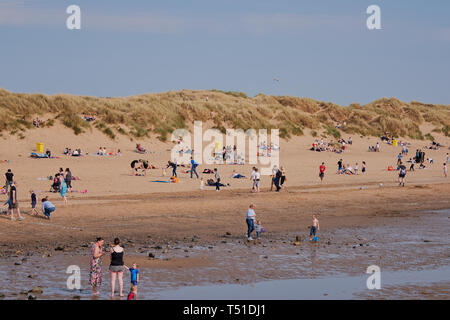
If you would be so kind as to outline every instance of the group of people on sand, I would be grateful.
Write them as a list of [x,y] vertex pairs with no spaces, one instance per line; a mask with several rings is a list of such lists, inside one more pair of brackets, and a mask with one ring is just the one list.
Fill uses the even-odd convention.
[[345,151],[347,145],[351,145],[352,143],[352,138],[350,137],[349,136],[348,140],[343,139],[339,139],[336,143],[332,140],[327,142],[322,139],[320,139],[320,140],[316,138],[312,144],[311,151],[322,152],[328,151],[329,152],[334,152],[339,154]]
[[51,192],[59,192],[64,201],[64,204],[67,204],[67,198],[66,196],[67,192],[72,192],[72,182],[73,178],[72,173],[69,168],[64,169],[60,168],[58,172],[56,173],[51,186],[50,191]]
[[[3,204],[8,206],[7,214],[10,216],[11,221],[15,221],[14,213],[17,212],[17,220],[21,222],[25,218],[21,215],[18,198],[18,191],[17,189],[18,185],[14,178],[14,175],[11,169],[8,169],[5,175],[6,180],[5,185],[5,193],[7,196],[7,201]],[[42,213],[46,219],[50,219],[51,213],[55,211],[55,205],[48,200],[48,197],[45,197],[41,200],[42,204]],[[31,215],[37,216],[39,214],[36,208],[37,204],[37,197],[35,191],[29,190],[31,198]]]
[[149,169],[156,169],[156,166],[149,164],[148,160],[140,159],[138,160],[133,160],[130,165],[131,167],[133,177],[134,176],[146,176],[148,168]]
[[[259,240],[261,236],[261,232],[265,232],[265,228],[263,227],[260,219],[256,219],[255,206],[253,203],[249,205],[246,214],[247,233],[246,236],[248,241]],[[319,221],[316,215],[314,213],[312,216],[312,223],[311,223],[309,236],[311,242],[317,236],[317,232],[321,230],[320,229]],[[256,232],[256,238],[251,237],[253,232]]]
[[[111,292],[110,297],[113,298],[115,294],[116,279],[117,280],[119,289],[119,296],[123,298],[123,274],[125,270],[130,271],[130,291],[127,297],[127,300],[136,300],[138,292],[138,285],[140,281],[140,276],[137,263],[133,263],[131,267],[126,266],[124,262],[124,256],[125,250],[120,244],[120,239],[116,237],[109,249],[110,259],[109,269],[111,282]],[[104,239],[99,236],[91,247],[89,275],[89,282],[92,287],[94,295],[99,295],[99,289],[102,284],[103,273],[102,262],[102,257],[108,253],[105,247]]]
[[274,191],[278,192],[286,186],[284,185],[287,180],[286,171],[283,165],[279,169],[276,165],[272,168],[271,182],[271,186],[270,191],[273,191],[273,186],[275,186],[276,190]]
[[39,128],[40,124],[41,124],[44,122],[42,121],[37,117],[34,119],[33,118],[33,123],[32,121],[34,127]]
[[77,157],[79,156],[83,156],[83,154],[81,148],[76,149],[72,150],[73,149],[69,148],[66,147],[63,152],[64,155]]
[[82,113],[81,118],[86,121],[88,122],[95,121],[95,117],[91,114]]
[[[338,168],[337,170],[337,174],[357,175],[359,174],[359,163],[355,163],[353,167],[349,164],[344,164],[343,159],[339,159],[337,163]],[[365,173],[367,169],[366,161],[362,161],[361,168],[361,173]]]

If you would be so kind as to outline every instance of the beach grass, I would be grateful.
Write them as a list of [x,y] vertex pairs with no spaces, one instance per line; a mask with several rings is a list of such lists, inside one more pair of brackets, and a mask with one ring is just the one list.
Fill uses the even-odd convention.
[[[305,129],[310,129],[311,135],[338,138],[344,133],[365,136],[380,136],[386,132],[395,137],[407,137],[420,140],[431,139],[431,133],[421,131],[420,126],[425,123],[430,123],[434,128],[433,132],[440,132],[450,136],[450,105],[442,105],[428,104],[415,101],[407,103],[394,98],[382,98],[364,105],[353,103],[347,106],[305,98],[285,96],[272,96],[261,94],[251,97],[242,92],[214,90],[185,90],[125,97],[111,97],[107,98],[61,94],[53,95],[13,93],[0,88],[0,131],[15,133],[33,129],[32,120],[36,115],[46,119],[41,126],[50,127],[57,121],[72,129],[76,136],[96,127],[113,140],[119,135],[126,135],[137,138],[155,136],[162,141],[167,141],[174,129],[192,127],[193,122],[197,120],[210,123],[212,127],[225,133],[225,128],[258,129],[280,128],[280,138],[304,135]],[[96,120],[88,123],[80,117],[82,113],[94,115]],[[336,124],[347,123],[338,130]]]

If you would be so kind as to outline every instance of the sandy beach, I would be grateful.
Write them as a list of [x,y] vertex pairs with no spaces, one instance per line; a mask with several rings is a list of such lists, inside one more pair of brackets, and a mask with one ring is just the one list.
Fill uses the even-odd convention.
[[[433,164],[426,163],[427,168],[408,173],[406,187],[398,187],[397,172],[386,171],[388,166],[395,166],[397,155],[402,148],[382,143],[380,153],[366,151],[369,145],[374,145],[380,139],[353,137],[353,144],[342,154],[327,152],[315,152],[308,150],[315,139],[308,135],[281,142],[280,162],[287,170],[286,188],[278,193],[270,191],[270,177],[262,177],[261,193],[250,193],[250,179],[231,179],[233,169],[249,178],[252,165],[199,165],[199,173],[205,168],[218,167],[224,182],[231,184],[217,193],[212,186],[200,191],[198,179],[190,179],[188,173],[179,173],[180,182],[176,184],[150,182],[163,179],[161,169],[170,157],[170,149],[174,144],[157,142],[153,139],[140,141],[149,151],[145,156],[134,152],[135,141],[123,138],[113,143],[98,131],[74,137],[68,129],[58,128],[31,130],[24,140],[11,137],[3,140],[0,158],[9,162],[1,162],[2,173],[11,167],[17,182],[20,207],[25,217],[24,221],[11,221],[3,214],[0,221],[1,256],[15,262],[18,258],[32,256],[43,261],[59,252],[73,256],[85,256],[95,238],[102,235],[109,244],[114,237],[119,237],[143,267],[153,270],[173,270],[178,268],[200,270],[213,258],[209,251],[199,250],[194,257],[187,254],[164,259],[148,259],[149,252],[173,251],[173,247],[184,246],[189,250],[192,245],[208,248],[218,248],[225,243],[232,243],[239,248],[247,248],[245,217],[247,206],[252,203],[266,230],[263,239],[279,240],[283,246],[291,246],[296,235],[301,236],[306,246],[312,213],[320,217],[322,243],[329,241],[332,233],[347,228],[358,229],[376,227],[385,228],[426,211],[450,209],[450,185],[443,175],[442,165],[449,147],[443,147],[439,150],[426,150],[426,156],[435,159]],[[54,174],[59,167],[68,168],[81,180],[73,181],[74,190],[89,190],[84,194],[77,192],[69,194],[68,205],[64,206],[59,194],[49,193],[51,181],[40,179]],[[38,190],[38,199],[47,196],[57,206],[50,221],[29,215],[30,209],[29,189]],[[342,158],[348,164],[367,162],[367,173],[358,175],[337,175],[337,161]],[[131,176],[130,161],[141,158],[146,159],[159,168],[148,171],[147,176]],[[36,149],[35,142],[43,142],[58,159],[29,159],[29,153]],[[77,158],[63,155],[62,150],[66,147],[79,148],[91,154]],[[105,146],[110,152],[121,148],[122,156],[94,156],[99,146]],[[410,158],[416,149],[431,145],[426,141],[404,140],[409,142]],[[318,168],[323,161],[327,167],[324,183],[320,183]],[[336,245],[351,246],[354,241],[350,233],[348,239],[342,237]],[[353,270],[351,266],[359,263],[346,260],[341,269]],[[449,139],[443,136],[436,139],[444,146],[450,145]],[[275,270],[267,279],[280,279],[280,273]],[[212,272],[207,280],[214,283],[219,280]],[[440,252],[434,259],[444,261],[447,257]],[[261,252],[270,251],[259,244],[255,244]],[[410,256],[410,263],[414,264],[416,259]],[[390,263],[390,267],[398,267],[397,263]],[[205,181],[211,175],[203,174]],[[216,252],[214,259],[221,261]]]

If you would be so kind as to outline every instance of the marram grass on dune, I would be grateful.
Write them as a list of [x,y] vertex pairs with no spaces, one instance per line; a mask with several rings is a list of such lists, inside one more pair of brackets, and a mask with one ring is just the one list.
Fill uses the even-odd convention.
[[[421,132],[419,125],[426,123],[432,124],[434,132],[441,132],[447,136],[450,136],[450,105],[433,105],[413,101],[408,103],[394,98],[383,98],[364,105],[354,103],[348,106],[340,106],[333,103],[298,97],[258,95],[252,98],[241,92],[228,92],[217,90],[185,90],[125,97],[102,98],[61,94],[53,95],[13,93],[0,88],[0,131],[12,134],[18,134],[32,129],[32,119],[36,116],[47,116],[44,126],[51,126],[57,121],[72,129],[75,135],[97,128],[113,140],[119,135],[128,135],[132,137],[142,137],[154,135],[165,142],[175,128],[190,128],[195,120],[211,123],[211,126],[225,132],[225,128],[241,128],[245,130],[251,128],[280,129],[280,137],[288,139],[292,136],[304,134],[304,129],[310,129],[317,134],[339,138],[342,132],[364,136],[379,136],[387,132],[394,136],[416,139],[433,139],[430,134],[426,135]],[[95,115],[96,121],[90,123],[79,117],[82,113]],[[337,131],[336,124],[345,122],[347,124]]]

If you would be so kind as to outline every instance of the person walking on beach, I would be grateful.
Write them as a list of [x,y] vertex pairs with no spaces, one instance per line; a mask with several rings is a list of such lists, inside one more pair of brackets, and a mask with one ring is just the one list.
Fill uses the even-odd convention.
[[71,192],[72,188],[72,184],[71,186],[72,180],[72,174],[69,168],[66,168],[65,173],[65,177],[64,177],[67,187],[68,192]]
[[399,168],[399,174],[398,178],[399,186],[403,186],[404,188],[405,183],[406,171],[406,167],[400,161]]
[[5,174],[6,179],[5,186],[5,191],[7,195],[9,187],[13,184],[14,179],[14,175],[11,170],[12,169],[8,169],[6,173]]
[[10,207],[9,207],[11,219],[13,221],[15,220],[14,215],[14,209],[18,210],[17,211],[18,219],[20,221],[24,219],[21,215],[19,205],[17,198],[17,190],[16,185],[18,185],[14,182],[12,182],[11,186],[10,184],[9,203]]
[[246,214],[246,221],[248,228],[247,237],[248,241],[254,240],[252,239],[251,234],[255,229],[254,223],[255,221],[256,215],[254,209],[254,204],[250,204]]
[[217,193],[219,190],[220,192],[220,176],[218,172],[217,168],[214,169],[214,175],[216,180],[215,184]]
[[322,184],[324,176],[324,175],[326,168],[325,164],[324,163],[323,161],[319,168],[319,177],[321,181]]
[[111,260],[110,264],[109,269],[111,276],[111,297],[114,297],[116,277],[118,279],[119,287],[119,296],[123,298],[123,282],[124,262],[123,258],[124,254],[124,249],[120,245],[120,239],[115,237],[114,242],[114,246],[110,249],[111,255]]
[[193,174],[194,172],[198,180],[199,176],[196,169],[198,165],[198,164],[193,158],[192,156],[191,158],[191,162],[190,160],[191,166],[190,175],[191,179],[193,178]]
[[316,216],[316,215],[313,214],[312,217],[312,222],[310,230],[310,241],[312,241],[315,236],[316,238],[317,231],[320,231],[319,221]]
[[91,246],[90,265],[89,282],[92,287],[94,296],[98,294],[98,289],[101,285],[102,281],[102,263],[101,258],[105,253],[103,250],[104,241],[102,237],[97,237],[96,241],[92,247]]
[[366,162],[364,161],[362,161],[362,173],[365,173],[366,171]]

